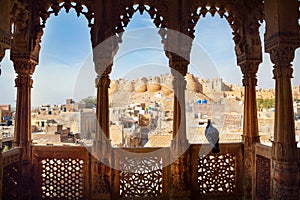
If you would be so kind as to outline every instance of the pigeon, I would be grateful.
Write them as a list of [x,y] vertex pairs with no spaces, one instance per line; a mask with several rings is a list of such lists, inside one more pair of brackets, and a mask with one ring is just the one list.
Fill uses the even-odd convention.
[[212,126],[211,120],[208,120],[207,125],[205,131],[205,136],[208,141],[213,148],[212,149],[212,153],[218,153],[220,152],[219,145],[219,132],[216,128]]

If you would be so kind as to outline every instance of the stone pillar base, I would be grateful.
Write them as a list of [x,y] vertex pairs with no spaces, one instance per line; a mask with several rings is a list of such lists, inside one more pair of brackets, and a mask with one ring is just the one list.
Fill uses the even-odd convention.
[[274,159],[273,164],[273,195],[273,199],[292,199],[290,200],[296,199],[294,200],[299,199],[299,174],[298,163],[294,162],[285,162],[275,161]]

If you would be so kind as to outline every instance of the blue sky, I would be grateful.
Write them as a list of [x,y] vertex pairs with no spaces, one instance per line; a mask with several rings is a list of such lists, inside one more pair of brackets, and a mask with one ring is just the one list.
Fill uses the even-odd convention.
[[[74,11],[71,10],[67,15],[63,10],[58,16],[52,16],[48,19],[42,40],[39,65],[37,66],[33,77],[34,81],[32,92],[32,105],[49,104],[63,104],[66,98],[74,98],[77,100],[89,95],[95,95],[94,85],[96,76],[92,61],[90,35],[87,21],[83,16],[77,17]],[[141,15],[136,11],[123,36],[123,41],[120,45],[120,49],[115,57],[111,79],[123,78],[130,79],[140,76],[150,76],[162,74],[170,72],[168,65],[168,60],[164,53],[160,36],[152,21],[147,13]],[[211,78],[220,77],[227,83],[241,85],[241,79],[242,75],[236,61],[232,36],[232,31],[225,19],[221,19],[217,14],[214,18],[209,15],[201,19],[197,23],[194,43],[191,54],[191,65],[189,69],[190,72],[196,74],[202,78],[207,77]],[[15,104],[16,92],[14,85],[14,79],[16,75],[13,69],[12,63],[9,59],[9,51],[7,51],[6,56],[1,63],[2,73],[0,80],[0,104]],[[269,88],[274,87],[274,81],[272,78],[272,65],[268,54],[263,54],[263,62],[260,66],[258,74],[258,87]],[[300,72],[299,68],[300,62],[299,51],[296,51],[296,58],[293,63],[295,67],[293,84],[300,85]],[[263,37],[264,25],[261,28],[261,37]]]

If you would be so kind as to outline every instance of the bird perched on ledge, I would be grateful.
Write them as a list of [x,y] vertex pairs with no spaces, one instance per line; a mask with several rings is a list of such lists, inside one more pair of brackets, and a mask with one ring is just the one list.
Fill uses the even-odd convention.
[[213,148],[212,149],[212,153],[218,153],[220,152],[219,145],[219,132],[216,128],[212,126],[211,120],[209,119],[207,123],[207,125],[205,131],[205,136],[208,141]]

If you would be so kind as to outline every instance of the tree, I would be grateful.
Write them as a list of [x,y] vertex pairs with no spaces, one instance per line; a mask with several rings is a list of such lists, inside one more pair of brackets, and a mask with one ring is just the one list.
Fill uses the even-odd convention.
[[257,99],[257,105],[258,109],[267,109],[274,108],[275,104],[275,100],[273,99],[259,99],[261,98]]
[[96,104],[96,97],[90,96],[88,97],[87,97],[81,100],[81,102],[85,103],[86,104],[86,108],[94,108]]

